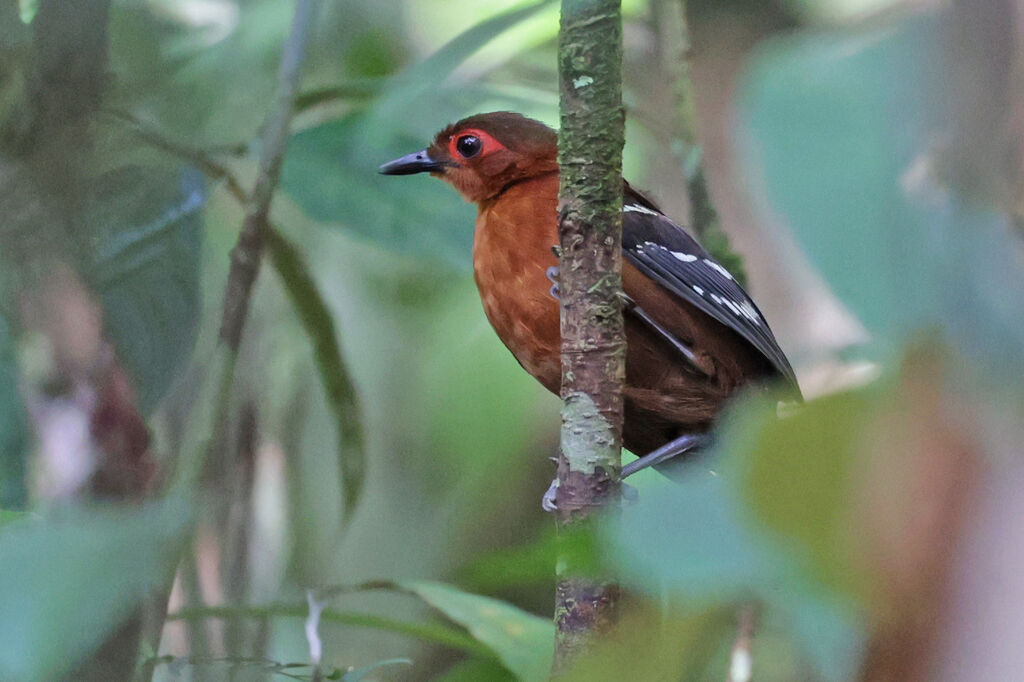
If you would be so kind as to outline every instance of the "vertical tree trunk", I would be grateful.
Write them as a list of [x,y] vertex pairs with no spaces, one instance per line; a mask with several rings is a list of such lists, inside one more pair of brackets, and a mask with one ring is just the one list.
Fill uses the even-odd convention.
[[[562,353],[562,426],[556,499],[559,530],[584,522],[603,507],[618,504],[620,456],[623,411],[622,386],[625,375],[625,341],[620,300],[622,200],[621,160],[624,137],[624,117],[621,100],[622,25],[619,0],[563,0],[559,44],[559,64],[561,99],[561,128],[559,136],[560,190],[560,282]],[[554,675],[566,672],[569,662],[595,638],[615,625],[619,588],[612,579],[579,576],[564,558],[560,560],[555,617],[557,630]]]

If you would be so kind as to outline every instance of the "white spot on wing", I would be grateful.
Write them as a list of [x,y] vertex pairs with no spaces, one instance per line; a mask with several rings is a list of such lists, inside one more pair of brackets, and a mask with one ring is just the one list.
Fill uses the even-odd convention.
[[723,276],[727,279],[732,280],[733,278],[731,274],[726,269],[716,262],[712,260],[705,258],[703,260],[704,264],[713,269],[717,271]]
[[634,212],[647,214],[656,216],[660,215],[659,213],[641,205],[633,204],[623,206],[623,212]]
[[674,251],[670,251],[671,254],[679,260],[685,262],[693,262],[698,258],[694,255],[688,254],[681,252]]
[[760,325],[760,317],[756,310],[753,306],[750,301],[745,301],[740,305],[740,309],[743,315],[756,325]]
[[701,287],[694,285],[693,284],[692,288],[697,294],[702,296],[704,295],[704,291]]

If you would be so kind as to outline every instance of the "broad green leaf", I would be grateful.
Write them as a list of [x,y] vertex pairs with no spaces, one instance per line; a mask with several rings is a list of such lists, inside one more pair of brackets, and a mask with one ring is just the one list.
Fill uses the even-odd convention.
[[806,405],[802,414],[782,420],[750,404],[725,421],[716,452],[685,465],[675,485],[667,482],[643,490],[637,504],[624,508],[620,520],[610,525],[613,560],[623,569],[628,584],[655,597],[673,597],[697,607],[752,598],[764,603],[766,611],[783,620],[820,675],[829,680],[850,679],[860,653],[858,577],[851,566],[852,542],[848,519],[850,500],[847,481],[857,438],[870,427],[872,391],[838,396]]
[[44,520],[14,524],[0,534],[0,639],[0,679],[29,681],[61,678],[124,620],[150,590],[164,583],[177,558],[189,528],[189,505],[178,498],[141,507],[100,508],[76,511]]
[[338,451],[344,496],[345,515],[349,519],[361,495],[365,472],[365,452],[357,392],[342,358],[334,323],[334,319],[300,253],[284,236],[275,230],[269,230],[266,240],[272,263],[281,279],[294,309],[313,346],[315,359],[331,411],[336,422]]
[[424,581],[399,582],[400,587],[413,593],[454,621],[466,627],[477,640],[491,648],[499,657],[504,665],[520,679],[529,682],[535,680],[547,680],[550,674],[553,651],[554,627],[550,620],[530,614],[497,599],[466,593],[453,586],[441,583]]
[[885,350],[891,351],[924,328],[939,328],[967,356],[1001,380],[1015,385],[1024,368],[1024,321],[1015,292],[1024,270],[1007,216],[972,204],[942,183],[943,143],[955,122],[952,106],[953,88],[946,69],[951,29],[941,13],[931,13],[859,30],[822,32],[776,40],[757,53],[741,87],[741,118],[750,173],[762,180],[766,206],[788,226],[837,293],[875,335]]
[[351,670],[347,672],[340,677],[341,682],[361,682],[373,673],[385,667],[400,665],[412,665],[412,661],[404,658],[395,658],[376,662],[372,664]]
[[394,78],[382,97],[375,103],[370,114],[366,139],[373,141],[387,140],[391,135],[383,128],[401,115],[406,115],[417,99],[441,86],[444,80],[460,65],[490,41],[550,4],[551,0],[536,1],[532,0],[476,24],[454,38],[426,59],[414,65]]
[[102,299],[106,331],[112,336],[120,359],[127,365],[143,410],[152,410],[191,353],[195,339],[200,302],[199,283],[200,234],[205,193],[202,177],[192,169],[172,171],[156,167],[124,167],[97,177],[84,214],[91,238],[92,280]]
[[426,141],[405,135],[387,147],[367,148],[359,137],[363,118],[349,117],[322,124],[299,133],[291,139],[282,171],[281,187],[309,216],[320,222],[337,225],[393,251],[467,267],[471,255],[474,216],[473,209],[450,190],[432,178],[397,178],[378,175],[377,166],[407,151],[423,148]]
[[899,181],[922,152],[936,118],[930,112],[939,104],[935,99],[940,92],[932,66],[938,56],[932,38],[936,21],[918,21],[895,32],[891,27],[857,33],[822,33],[776,41],[757,54],[743,84],[741,99],[744,125],[750,133],[747,157],[765,183],[767,202],[780,213],[845,303],[851,306],[871,330],[886,333],[915,328],[935,317],[937,303],[932,262],[919,257],[922,226]]

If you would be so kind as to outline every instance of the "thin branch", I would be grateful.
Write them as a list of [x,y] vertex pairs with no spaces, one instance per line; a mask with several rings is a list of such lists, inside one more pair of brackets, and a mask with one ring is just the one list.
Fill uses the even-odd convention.
[[290,34],[285,46],[278,76],[278,88],[276,102],[263,131],[258,174],[238,241],[232,254],[219,338],[233,351],[237,352],[248,311],[253,287],[259,271],[268,216],[282,165],[299,87],[300,75],[313,22],[320,4],[319,0],[297,0]]
[[223,180],[228,190],[234,198],[244,205],[248,205],[248,196],[238,179],[228,167],[215,160],[211,154],[204,150],[175,142],[142,121],[131,113],[118,110],[104,109],[101,113],[109,117],[130,125],[132,132],[144,142],[155,148],[194,164],[203,173],[211,178]]

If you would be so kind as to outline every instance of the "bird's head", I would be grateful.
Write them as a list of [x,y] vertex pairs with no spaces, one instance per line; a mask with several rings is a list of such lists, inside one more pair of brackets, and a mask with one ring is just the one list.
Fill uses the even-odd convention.
[[449,182],[470,202],[481,203],[496,196],[511,183],[557,170],[557,134],[541,122],[510,112],[493,112],[471,116],[449,126],[437,134],[432,144],[425,149],[399,158],[380,167],[381,174],[398,175],[428,172]]

